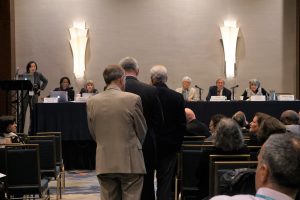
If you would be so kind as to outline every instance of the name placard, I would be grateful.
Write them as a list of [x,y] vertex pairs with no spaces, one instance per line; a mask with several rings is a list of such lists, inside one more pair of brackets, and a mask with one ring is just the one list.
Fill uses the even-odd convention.
[[277,98],[279,101],[294,101],[295,99],[294,95],[278,95]]
[[47,103],[58,103],[58,98],[56,97],[48,97],[44,98],[44,101],[42,102]]
[[226,101],[227,100],[226,96],[211,96],[210,101]]
[[86,102],[89,97],[89,96],[85,97],[75,97],[75,101],[78,102]]
[[250,101],[266,101],[266,96],[262,95],[255,95],[250,97]]

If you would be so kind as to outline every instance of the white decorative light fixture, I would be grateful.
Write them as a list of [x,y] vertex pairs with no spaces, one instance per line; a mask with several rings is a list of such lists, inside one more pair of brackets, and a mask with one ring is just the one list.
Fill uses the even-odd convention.
[[236,53],[237,38],[238,38],[239,27],[237,27],[237,25],[236,21],[224,21],[224,26],[220,26],[221,34],[222,36],[224,49],[226,69],[226,77],[229,78],[234,78],[235,74]]
[[74,73],[76,78],[78,79],[82,79],[84,78],[85,64],[85,56],[86,46],[88,38],[87,35],[88,29],[85,28],[85,24],[84,20],[79,22],[73,22],[73,27],[69,28],[70,36],[71,36],[70,43],[72,49],[73,55],[73,59]]

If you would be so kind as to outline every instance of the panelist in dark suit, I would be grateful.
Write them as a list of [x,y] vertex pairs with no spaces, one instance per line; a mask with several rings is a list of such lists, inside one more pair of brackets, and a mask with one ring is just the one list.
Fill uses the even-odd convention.
[[216,80],[216,86],[211,86],[209,89],[208,96],[207,94],[206,100],[209,101],[212,95],[213,96],[226,96],[227,100],[231,100],[231,91],[228,89],[224,87],[225,83],[224,79],[220,78]]
[[67,91],[68,95],[68,101],[74,101],[75,91],[74,93],[73,87],[70,87],[71,83],[69,78],[67,77],[62,77],[60,80],[60,87],[54,89],[54,91]]
[[157,65],[152,67],[150,71],[152,84],[157,87],[159,97],[163,110],[164,122],[162,127],[159,131],[157,135],[158,159],[156,178],[157,178],[157,200],[166,200],[171,198],[171,189],[172,177],[173,177],[176,164],[177,152],[180,150],[183,139],[184,134],[186,130],[185,125],[186,123],[184,107],[185,103],[182,94],[168,88],[166,84],[167,80],[167,69],[161,65]]
[[143,152],[147,174],[144,176],[144,180],[142,193],[141,200],[151,200],[155,199],[154,180],[154,173],[156,161],[157,157],[155,136],[157,132],[161,127],[163,122],[163,114],[156,87],[146,84],[138,80],[137,77],[139,73],[139,68],[137,60],[131,57],[126,57],[121,60],[119,64],[125,71],[126,78],[125,91],[133,93],[138,95],[142,98],[143,113],[147,123],[148,129],[143,146]]

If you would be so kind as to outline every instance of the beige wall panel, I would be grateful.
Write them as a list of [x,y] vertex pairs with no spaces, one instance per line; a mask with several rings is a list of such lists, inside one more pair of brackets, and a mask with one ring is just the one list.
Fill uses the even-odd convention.
[[15,0],[16,65],[24,70],[26,64],[30,59],[38,62],[39,70],[49,78],[49,84],[43,95],[47,95],[49,91],[58,86],[60,77],[69,76],[77,92],[82,86],[75,84],[72,66],[72,54],[69,42],[70,38],[68,28],[72,26],[73,21],[79,19],[85,20],[89,31],[89,39],[86,54],[86,78],[94,80],[101,91],[104,85],[102,77],[103,68],[109,64],[118,63],[121,58],[127,56],[133,56],[138,60],[141,68],[140,79],[149,83],[149,70],[153,64],[163,64],[167,66],[169,75],[168,85],[172,88],[179,87],[183,76],[188,75],[193,79],[193,85],[196,84],[205,89],[204,96],[206,96],[209,86],[214,84],[216,78],[224,75],[224,57],[219,26],[226,19],[236,19],[240,27],[237,51],[237,76],[235,80],[228,80],[226,84],[230,87],[237,83],[241,86],[236,91],[238,97],[248,84],[248,79],[257,78],[261,80],[262,86],[268,90],[274,89],[278,92],[296,93],[296,0],[290,0],[141,0]]

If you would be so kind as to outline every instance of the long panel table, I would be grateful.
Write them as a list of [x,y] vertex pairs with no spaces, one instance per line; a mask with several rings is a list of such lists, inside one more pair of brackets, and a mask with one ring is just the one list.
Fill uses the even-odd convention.
[[[95,161],[95,153],[96,145],[90,136],[87,124],[86,109],[86,103],[73,103],[39,103],[35,105],[33,115],[32,126],[32,133],[48,131],[59,131],[63,132],[63,156],[65,165],[67,169],[93,169]],[[214,114],[220,113],[230,117],[237,111],[241,110],[244,111],[249,121],[251,121],[256,112],[264,112],[273,116],[279,118],[282,112],[288,109],[294,110],[298,112],[300,109],[300,101],[272,101],[260,102],[238,101],[227,101],[225,102],[186,102],[186,107],[191,108],[195,113],[198,119],[208,124],[211,116]]]

